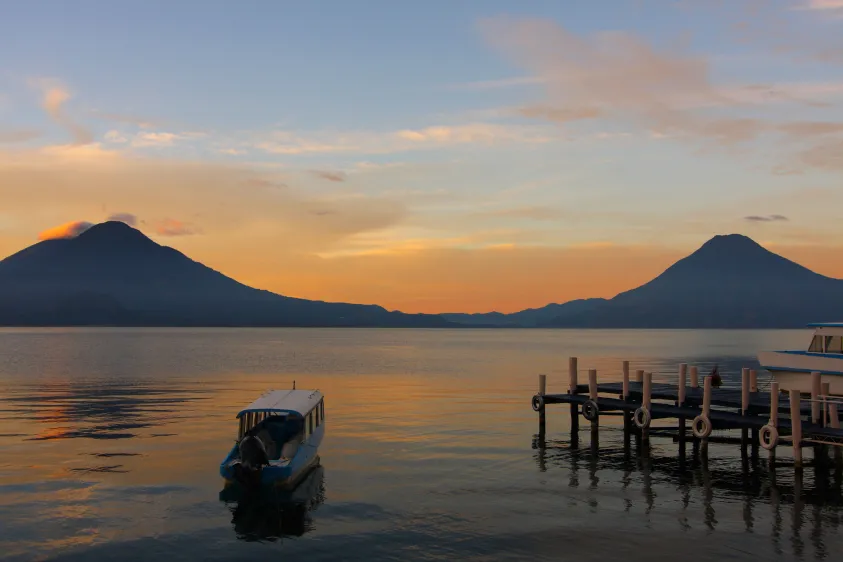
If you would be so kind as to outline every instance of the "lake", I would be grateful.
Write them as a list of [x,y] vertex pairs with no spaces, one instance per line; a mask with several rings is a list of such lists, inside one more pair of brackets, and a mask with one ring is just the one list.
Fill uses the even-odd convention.
[[[770,470],[764,450],[758,462],[742,461],[737,445],[710,445],[708,462],[679,462],[673,440],[654,438],[649,451],[625,455],[616,417],[601,427],[599,455],[590,451],[588,424],[581,423],[580,448],[571,448],[568,406],[549,406],[546,437],[538,440],[538,418],[529,406],[540,373],[548,374],[548,392],[565,390],[569,355],[578,355],[580,369],[598,368],[601,380],[620,377],[621,360],[654,372],[654,380],[673,380],[680,361],[699,366],[704,375],[717,363],[727,384],[737,383],[741,366],[755,367],[757,350],[805,346],[811,333],[799,331],[231,329],[0,329],[0,557],[11,560],[234,560],[272,556],[304,560],[647,560],[812,560],[838,557],[843,545],[843,506],[840,469],[815,470],[808,450],[803,474],[793,471],[787,447],[780,447],[776,470]],[[254,504],[222,501],[218,467],[236,437],[235,413],[267,388],[290,388],[294,379],[298,388],[318,388],[325,394],[326,436],[320,451],[321,467],[303,483],[295,502]]]

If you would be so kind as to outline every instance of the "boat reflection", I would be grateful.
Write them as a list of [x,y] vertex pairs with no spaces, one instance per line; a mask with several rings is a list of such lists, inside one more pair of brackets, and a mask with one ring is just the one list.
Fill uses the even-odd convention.
[[232,523],[237,539],[245,541],[276,541],[284,538],[301,536],[313,529],[311,515],[325,500],[324,468],[320,465],[314,468],[296,487],[290,490],[267,487],[257,491],[248,491],[237,485],[228,485],[220,493],[220,500],[226,503],[232,514]]

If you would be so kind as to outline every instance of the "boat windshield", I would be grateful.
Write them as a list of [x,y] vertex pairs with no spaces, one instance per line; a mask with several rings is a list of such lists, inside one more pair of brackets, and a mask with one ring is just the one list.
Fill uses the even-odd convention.
[[843,354],[843,336],[825,336],[825,352],[830,353]]
[[822,353],[823,351],[823,340],[822,336],[818,335],[814,335],[807,352],[811,352]]

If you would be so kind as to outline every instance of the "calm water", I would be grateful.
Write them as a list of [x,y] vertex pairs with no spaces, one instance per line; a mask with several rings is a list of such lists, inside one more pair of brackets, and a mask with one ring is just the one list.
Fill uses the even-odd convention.
[[[170,330],[0,330],[0,556],[10,559],[232,560],[276,555],[300,560],[429,560],[606,559],[611,556],[631,560],[809,560],[839,557],[843,543],[840,471],[808,468],[795,478],[786,450],[779,451],[779,467],[771,473],[764,450],[758,463],[742,462],[734,445],[711,445],[708,463],[679,463],[674,442],[655,439],[649,452],[625,454],[615,418],[607,418],[600,432],[600,455],[590,452],[590,431],[581,430],[579,450],[571,449],[567,408],[549,407],[546,439],[539,440],[537,416],[528,406],[540,372],[549,374],[549,392],[565,388],[568,355],[579,355],[581,368],[597,367],[603,377],[617,376],[622,358],[667,379],[684,360],[706,372],[717,362],[729,383],[760,349],[805,345],[806,332],[678,331]],[[287,388],[295,379],[299,388],[317,387],[325,393],[327,434],[321,450],[322,465],[293,496],[259,504],[222,501],[218,465],[233,443],[236,411],[268,387]]]

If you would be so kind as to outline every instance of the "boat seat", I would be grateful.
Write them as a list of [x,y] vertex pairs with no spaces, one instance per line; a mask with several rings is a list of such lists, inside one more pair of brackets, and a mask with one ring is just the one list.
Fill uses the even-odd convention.
[[277,460],[279,457],[279,448],[275,441],[272,438],[270,434],[266,429],[263,429],[257,433],[257,437],[264,445],[269,460]]
[[281,458],[292,459],[295,455],[298,449],[299,445],[298,441],[291,440],[284,443],[282,447],[280,456]]

